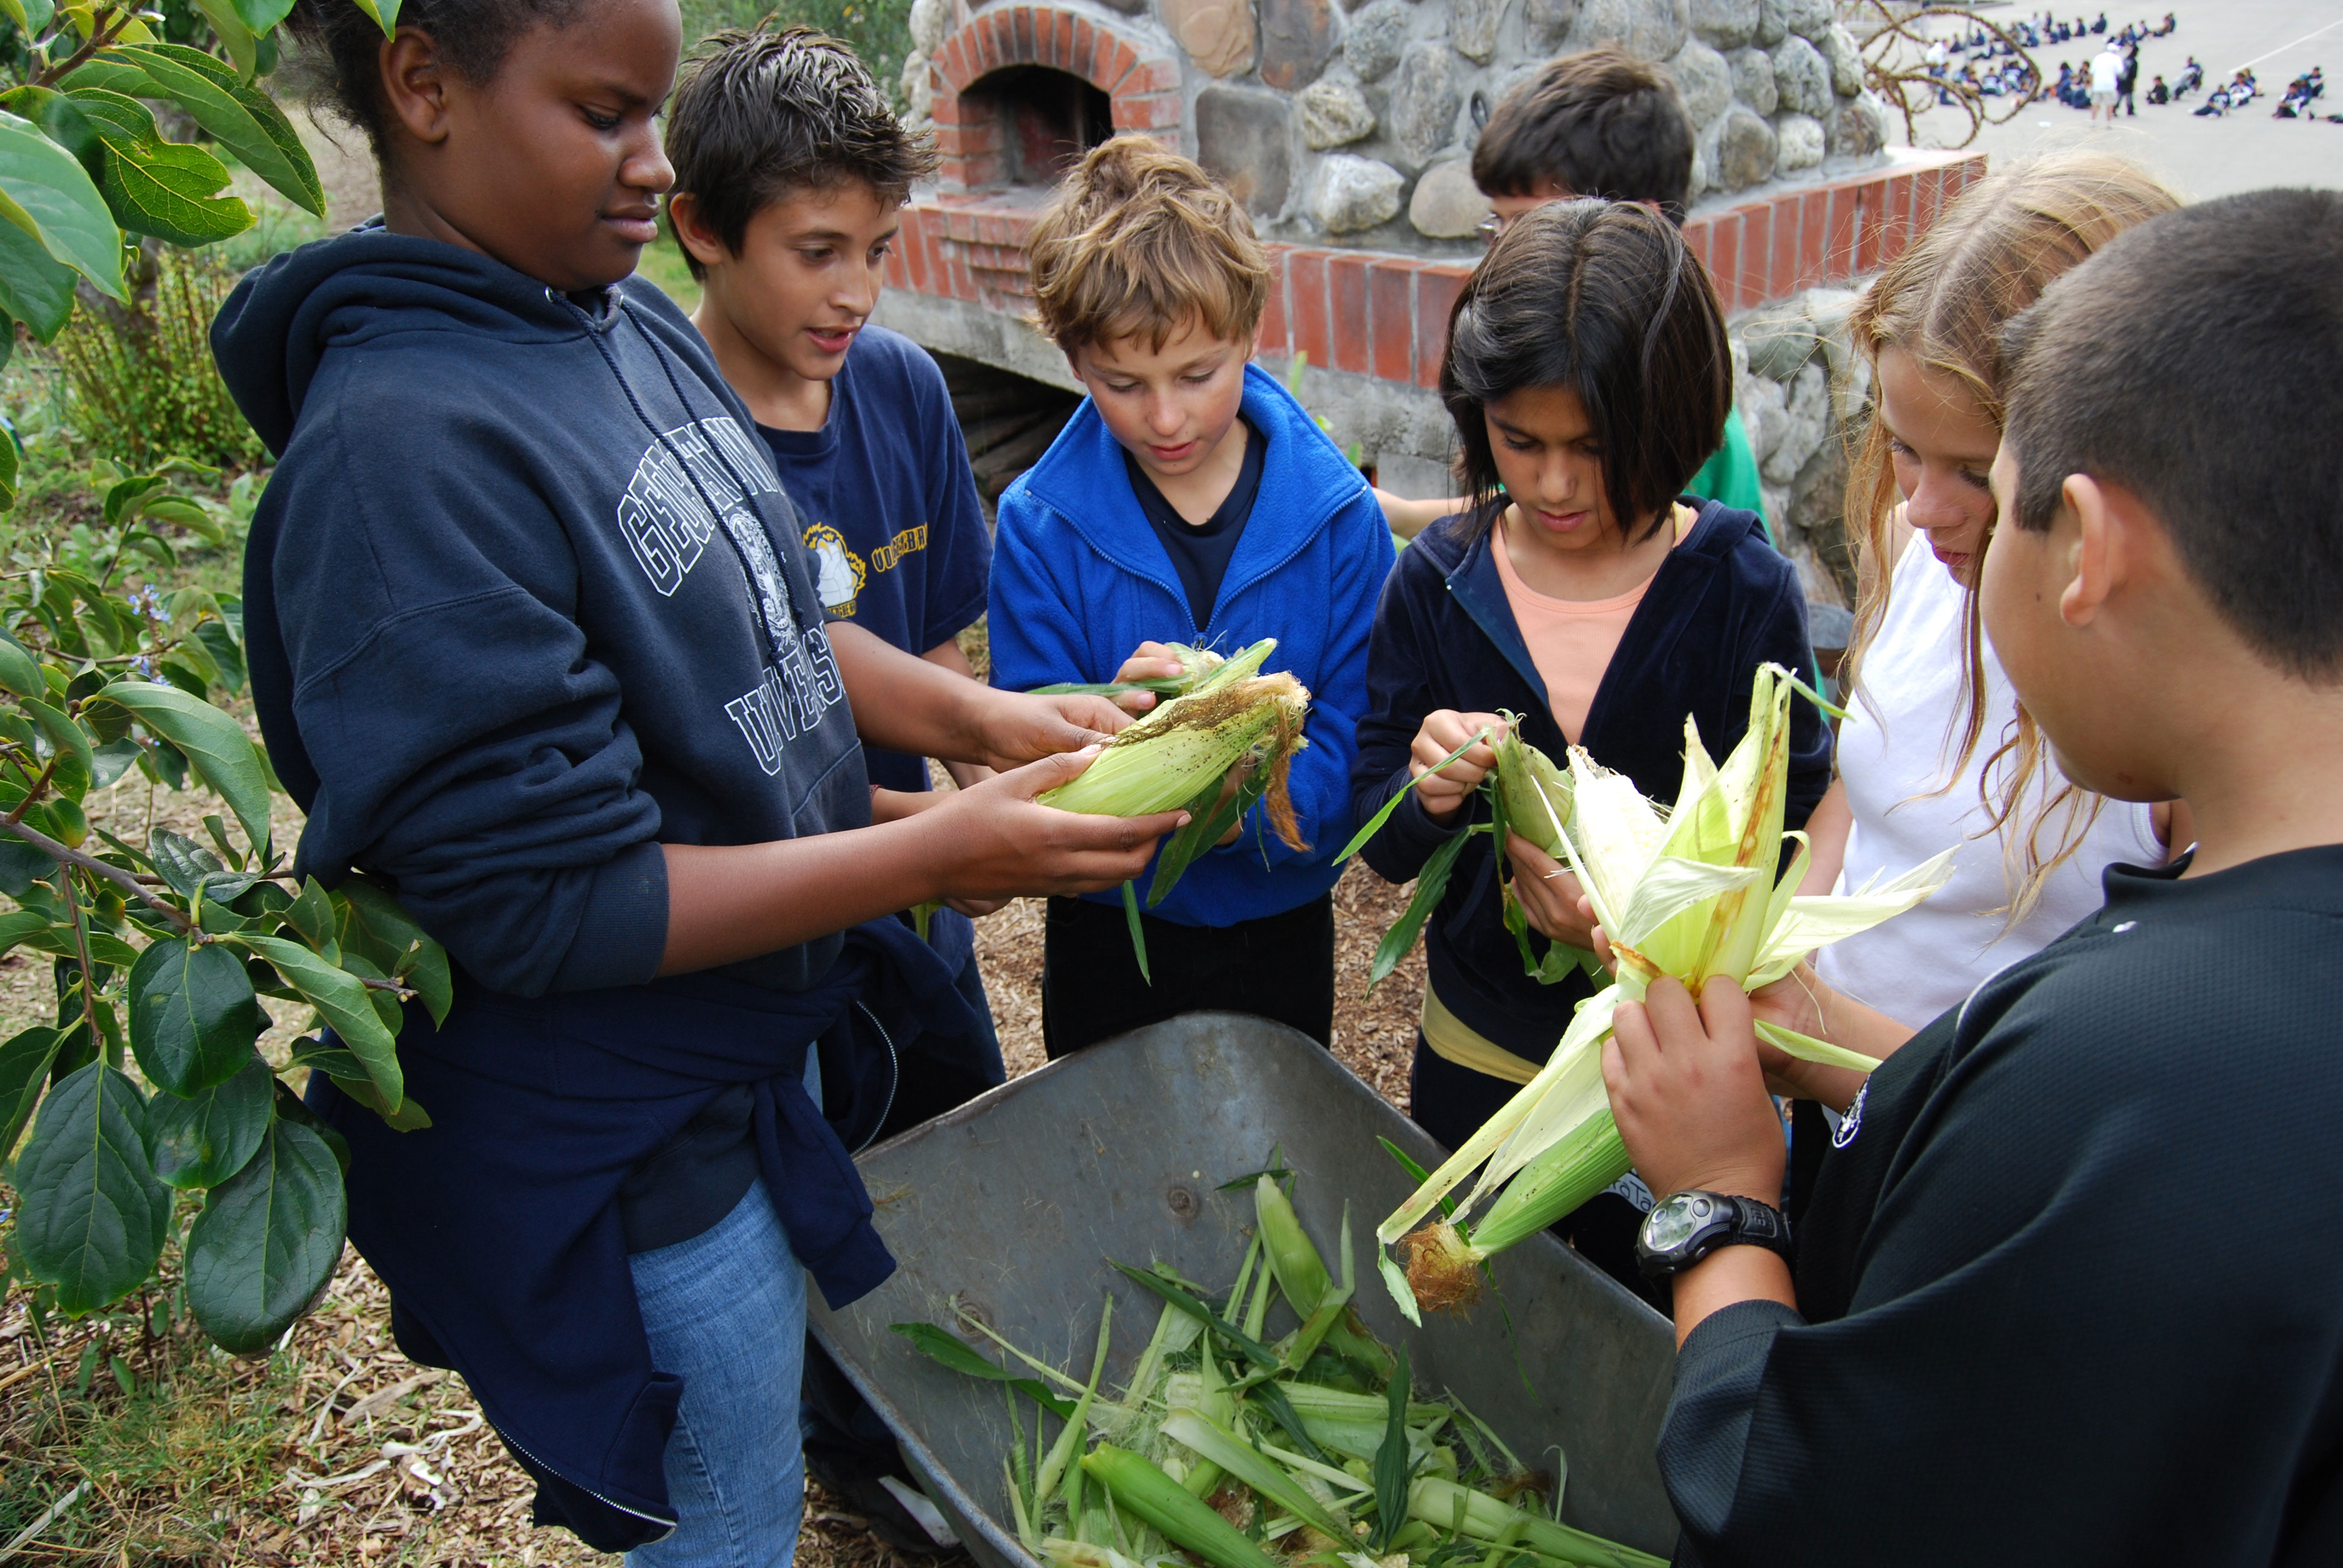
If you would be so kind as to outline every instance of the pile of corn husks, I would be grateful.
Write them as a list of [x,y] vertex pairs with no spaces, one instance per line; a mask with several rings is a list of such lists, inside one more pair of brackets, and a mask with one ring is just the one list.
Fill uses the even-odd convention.
[[[944,1366],[1003,1383],[1013,1439],[1003,1462],[1010,1512],[1026,1549],[1057,1568],[1433,1568],[1659,1567],[1661,1560],[1558,1523],[1564,1476],[1530,1474],[1497,1435],[1457,1402],[1414,1389],[1404,1349],[1395,1355],[1370,1334],[1351,1306],[1355,1280],[1347,1212],[1340,1241],[1340,1282],[1330,1274],[1272,1171],[1252,1180],[1258,1224],[1234,1283],[1222,1297],[1169,1271],[1113,1265],[1162,1302],[1151,1335],[1124,1389],[1102,1388],[1113,1301],[1106,1301],[1086,1382],[1020,1349],[964,1312],[961,1323],[1004,1351],[1009,1365],[996,1364],[933,1323],[900,1323],[893,1328]],[[1298,1325],[1273,1342],[1263,1340],[1272,1299],[1282,1297]]]

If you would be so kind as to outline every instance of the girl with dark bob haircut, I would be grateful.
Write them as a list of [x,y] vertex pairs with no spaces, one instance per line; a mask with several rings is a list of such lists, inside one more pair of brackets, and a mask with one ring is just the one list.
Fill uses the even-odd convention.
[[1473,274],[1451,311],[1450,351],[1442,365],[1440,394],[1458,428],[1460,472],[1477,527],[1486,528],[1494,515],[1488,504],[1504,489],[1484,411],[1489,405],[1526,387],[1569,387],[1581,402],[1604,455],[1604,487],[1614,515],[1641,519],[1639,539],[1659,528],[1667,507],[1720,444],[1734,390],[1723,311],[1708,278],[1673,224],[1639,204],[1584,200],[1546,205],[1512,223]]
[[[1687,715],[1715,756],[1742,737],[1755,669],[1774,661],[1811,678],[1803,588],[1796,568],[1767,544],[1759,515],[1679,494],[1719,441],[1731,398],[1729,349],[1715,290],[1671,224],[1640,206],[1587,200],[1546,206],[1518,219],[1483,261],[1454,306],[1440,389],[1459,433],[1468,508],[1430,526],[1402,556],[1379,604],[1369,655],[1370,714],[1362,723],[1352,787],[1362,820],[1483,729],[1502,737],[1508,725],[1558,761],[1572,744],[1661,800],[1678,791]],[[1495,761],[1492,742],[1475,745],[1416,786],[1364,855],[1391,881],[1411,881],[1444,844],[1457,856],[1437,912],[1427,925],[1428,980],[1411,1080],[1411,1114],[1448,1148],[1460,1147],[1545,1060],[1580,1000],[1592,993],[1591,929],[1572,876],[1516,834],[1499,859],[1483,834],[1451,842],[1487,817],[1477,788]],[[1632,1175],[1559,1226],[1586,1256],[1649,1297],[1634,1259],[1634,1232],[1651,1196]],[[1801,826],[1828,783],[1829,735],[1814,709],[1794,711],[1788,822]],[[1509,902],[1529,930],[1508,929]]]

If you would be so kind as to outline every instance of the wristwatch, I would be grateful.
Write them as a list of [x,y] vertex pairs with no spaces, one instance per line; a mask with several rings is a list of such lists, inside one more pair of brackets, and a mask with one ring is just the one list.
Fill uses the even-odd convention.
[[1754,1199],[1710,1191],[1683,1191],[1657,1203],[1646,1216],[1638,1232],[1636,1251],[1642,1272],[1652,1278],[1668,1277],[1692,1266],[1722,1247],[1743,1244],[1764,1246],[1788,1259],[1791,1242],[1789,1221],[1777,1209]]

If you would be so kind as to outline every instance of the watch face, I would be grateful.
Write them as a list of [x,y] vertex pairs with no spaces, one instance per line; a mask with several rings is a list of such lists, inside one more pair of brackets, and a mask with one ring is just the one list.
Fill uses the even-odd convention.
[[1688,1242],[1699,1230],[1712,1220],[1716,1206],[1704,1195],[1679,1194],[1658,1205],[1647,1218],[1644,1228],[1646,1244],[1652,1251],[1664,1253],[1674,1251]]

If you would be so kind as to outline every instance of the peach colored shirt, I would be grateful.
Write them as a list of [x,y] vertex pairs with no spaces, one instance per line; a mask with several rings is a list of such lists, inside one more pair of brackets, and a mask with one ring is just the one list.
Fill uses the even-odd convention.
[[[1650,585],[1651,578],[1622,595],[1596,600],[1563,599],[1545,596],[1528,587],[1516,573],[1502,537],[1491,543],[1507,600],[1547,692],[1549,710],[1568,740],[1578,744],[1599,684],[1634,611]],[[1676,544],[1689,532],[1694,517],[1681,505],[1674,512]]]

